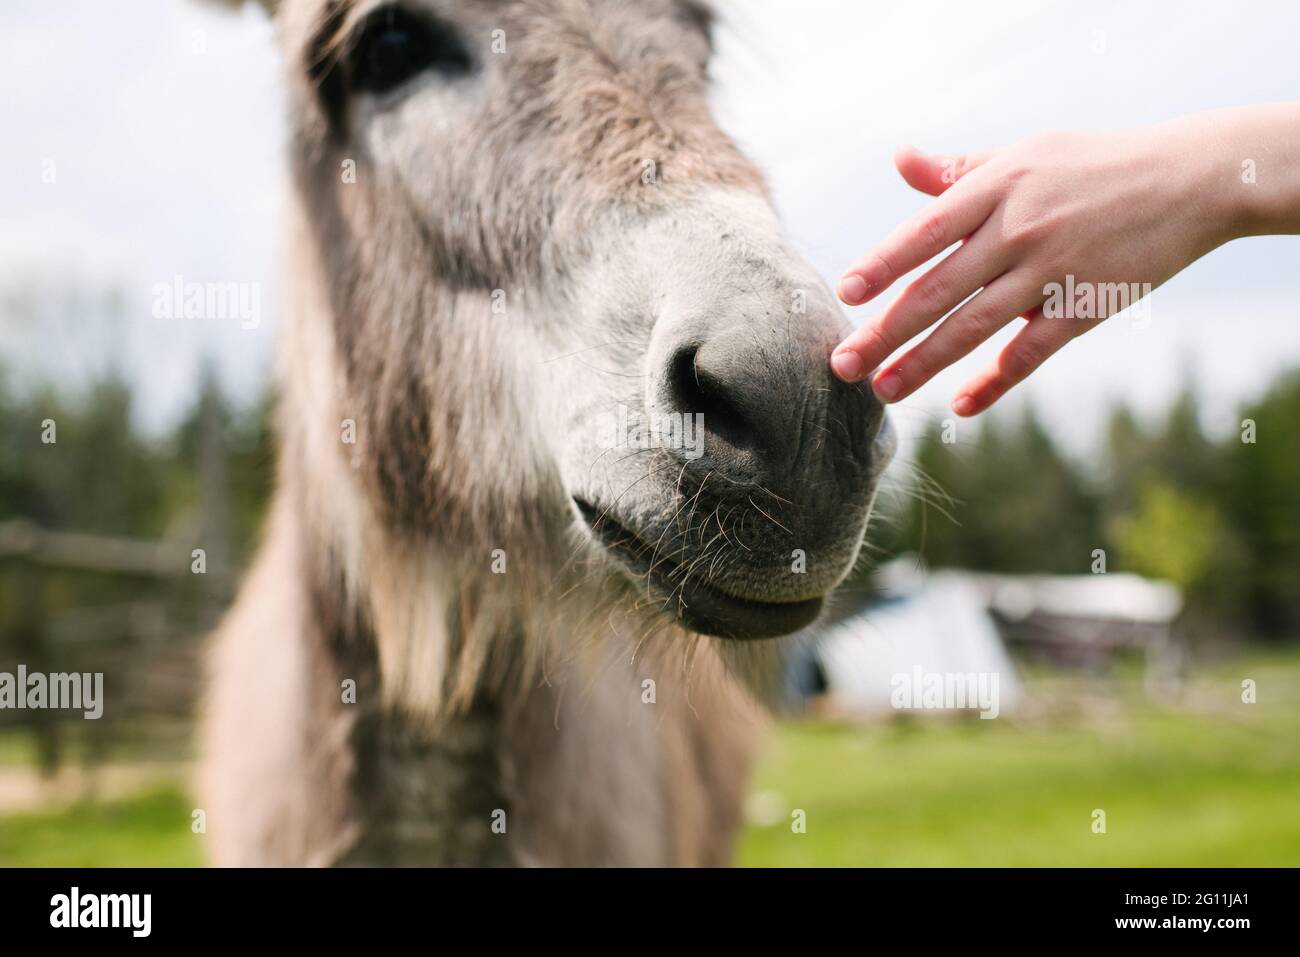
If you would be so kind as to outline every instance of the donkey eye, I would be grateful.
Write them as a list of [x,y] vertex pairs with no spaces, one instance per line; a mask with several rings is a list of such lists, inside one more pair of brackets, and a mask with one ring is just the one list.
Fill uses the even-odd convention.
[[369,16],[349,57],[351,68],[351,86],[358,92],[382,93],[395,88],[425,70],[434,70],[449,75],[459,75],[468,72],[471,66],[470,56],[452,27],[433,19],[410,14],[396,7],[385,7]]

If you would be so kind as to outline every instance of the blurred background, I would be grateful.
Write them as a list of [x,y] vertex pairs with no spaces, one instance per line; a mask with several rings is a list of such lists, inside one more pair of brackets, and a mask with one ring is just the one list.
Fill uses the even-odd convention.
[[[861,571],[842,593],[826,626],[801,638],[790,666],[788,698],[754,782],[739,862],[751,865],[1300,864],[1300,237],[1265,237],[1223,247],[1152,294],[1147,323],[1121,314],[1058,354],[1027,384],[975,422],[949,419],[952,392],[1006,342],[1000,335],[894,411],[902,441]],[[202,864],[189,784],[202,638],[225,606],[255,541],[273,470],[268,380],[277,324],[277,235],[285,187],[283,100],[271,27],[258,8],[226,11],[190,1],[9,0],[0,12],[0,436],[0,671],[105,671],[105,717],[88,722],[77,712],[0,710],[0,865]],[[1300,14],[1295,4],[925,4],[749,0],[722,6],[714,98],[721,123],[765,169],[792,239],[829,280],[922,203],[892,171],[892,150],[905,141],[936,152],[991,148],[1045,129],[1134,127],[1204,108],[1295,98],[1293,50]],[[898,707],[898,675],[997,675],[998,717],[982,720],[974,707]],[[155,290],[180,279],[256,290],[257,320],[161,318]]]

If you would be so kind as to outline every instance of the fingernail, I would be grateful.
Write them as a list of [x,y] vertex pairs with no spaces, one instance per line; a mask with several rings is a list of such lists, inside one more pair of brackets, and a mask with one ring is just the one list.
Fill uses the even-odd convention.
[[962,416],[969,416],[975,411],[975,401],[973,397],[969,395],[962,395],[953,400],[952,407],[955,414]]
[[864,363],[860,355],[852,349],[842,349],[833,354],[831,361],[832,368],[836,375],[845,382],[854,383],[862,379],[865,371]]
[[873,383],[873,389],[875,393],[882,401],[889,402],[900,392],[902,384],[900,376],[895,372],[890,372],[876,378]]
[[839,295],[842,301],[850,305],[857,304],[863,301],[867,294],[867,284],[861,277],[855,274],[851,274],[841,278],[839,285]]

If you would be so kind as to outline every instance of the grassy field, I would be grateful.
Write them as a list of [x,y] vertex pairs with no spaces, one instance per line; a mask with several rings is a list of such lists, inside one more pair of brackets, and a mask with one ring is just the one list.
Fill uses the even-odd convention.
[[[772,823],[747,828],[738,861],[748,866],[1079,866],[1300,865],[1300,665],[1293,662],[1257,660],[1205,672],[1190,686],[1180,707],[1155,707],[1141,700],[1134,681],[1123,681],[1101,708],[1078,699],[1033,722],[1012,718],[859,726],[809,723],[778,726],[750,802]],[[1067,685],[1051,680],[1034,688],[1038,699],[1078,697]],[[1241,703],[1241,678],[1257,681],[1258,703]],[[805,811],[806,833],[793,833],[793,810]],[[1093,833],[1093,811],[1105,811],[1106,833]]]
[[[1025,715],[994,720],[918,721],[858,725],[795,721],[777,725],[753,786],[750,823],[740,843],[739,863],[746,866],[967,865],[1300,865],[1300,660],[1258,658],[1200,672],[1175,707],[1146,703],[1133,677],[1090,686],[1072,677],[1031,680],[1033,702]],[[190,831],[191,801],[178,786],[159,785],[117,801],[73,804],[51,812],[0,813],[0,865],[190,865],[202,863],[201,840]],[[1258,682],[1258,704],[1240,703],[1242,677]],[[0,759],[20,759],[22,747],[0,742]],[[1106,834],[1091,830],[1096,808],[1106,813]],[[802,809],[807,832],[793,833],[791,813]]]
[[0,817],[0,866],[84,867],[119,866],[195,866],[202,863],[201,839],[190,832],[192,802],[176,788],[161,788],[119,800],[77,804],[57,812],[18,813]]

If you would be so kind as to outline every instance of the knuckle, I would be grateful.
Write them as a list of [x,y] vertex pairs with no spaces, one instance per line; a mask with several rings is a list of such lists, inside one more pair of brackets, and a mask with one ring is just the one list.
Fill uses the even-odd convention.
[[964,317],[960,317],[960,324],[954,324],[955,328],[953,333],[955,345],[964,354],[972,350],[988,338],[993,330],[994,319],[986,312],[973,312]]
[[1018,145],[1019,149],[1023,151],[1036,151],[1051,145],[1056,134],[1054,131],[1038,131],[1022,139]]
[[[865,331],[860,350],[864,357],[875,357],[876,364],[894,350],[886,331],[879,327],[875,327]],[[868,361],[868,365],[874,364]]]
[[1029,177],[1034,168],[1032,163],[1022,157],[1012,157],[1000,164],[996,169],[996,176],[1002,188],[1007,190]]
[[1008,348],[1002,356],[999,364],[1000,370],[1006,378],[1012,381],[1020,381],[1031,373],[1042,361],[1041,349],[1033,346],[1020,345]]
[[875,262],[878,275],[878,281],[887,285],[892,282],[896,277],[896,273],[893,266],[885,255],[879,252],[873,252],[872,256]]
[[915,349],[906,362],[906,366],[902,371],[904,380],[910,388],[915,388],[927,381],[943,366],[935,352],[935,347],[926,348],[924,343]]
[[1073,148],[1076,141],[1076,135],[1067,130],[1053,129],[1038,132],[1029,136],[1022,141],[1022,146],[1028,150],[1037,151],[1048,151]]
[[1009,231],[1008,242],[1014,248],[1021,251],[1038,246],[1051,234],[1055,227],[1053,217],[1049,214],[1022,215],[1012,224]]
[[925,313],[945,312],[950,304],[950,285],[944,277],[932,271],[912,284],[909,297],[916,308]]
[[927,249],[937,253],[948,245],[946,240],[947,234],[948,218],[946,214],[939,212],[930,212],[921,217],[917,224],[917,231]]

